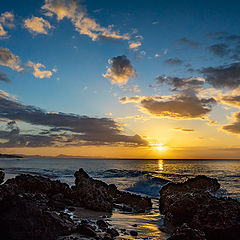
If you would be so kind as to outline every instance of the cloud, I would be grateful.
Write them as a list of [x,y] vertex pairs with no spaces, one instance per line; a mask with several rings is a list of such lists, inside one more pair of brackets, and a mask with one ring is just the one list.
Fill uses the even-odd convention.
[[196,118],[205,119],[207,114],[212,111],[212,105],[216,104],[216,100],[213,98],[201,98],[197,97],[193,92],[192,94],[186,93],[180,93],[182,94],[177,94],[170,96],[145,97],[139,97],[139,96],[131,98],[124,97],[119,101],[123,103],[132,102],[137,102],[141,109],[154,116],[160,117],[164,117],[176,119],[192,119]]
[[1,72],[0,73],[0,81],[9,82],[10,82],[10,81],[6,74]]
[[40,70],[40,68],[44,68],[46,67],[42,64],[38,63],[34,63],[30,61],[28,61],[28,66],[32,67],[34,71],[33,74],[36,77],[41,79],[44,78],[50,78],[52,76],[52,72],[48,70]]
[[224,57],[228,55],[230,55],[228,54],[232,51],[229,50],[227,45],[222,43],[218,43],[220,44],[215,44],[208,47],[207,46],[207,50],[208,50],[214,55],[220,57]]
[[193,48],[198,48],[201,44],[198,42],[197,42],[189,39],[185,37],[183,38],[182,38],[176,41],[176,43],[180,44],[184,44],[189,46]]
[[240,112],[236,113],[235,113],[233,117],[234,117],[234,122],[232,124],[224,125],[222,128],[223,130],[233,134],[240,134]]
[[15,26],[14,23],[14,17],[13,13],[9,12],[5,12],[0,15],[0,38],[8,38],[9,36],[8,37],[8,33],[5,29],[4,31],[4,27],[6,27],[11,28]]
[[140,47],[142,45],[141,42],[130,42],[129,45],[129,49],[135,49],[135,50],[139,48],[137,47]]
[[129,35],[125,34],[121,35],[118,31],[114,31],[112,25],[108,26],[107,28],[100,25],[96,23],[94,19],[88,16],[87,11],[84,6],[80,5],[79,1],[73,0],[45,0],[45,4],[41,8],[46,11],[47,14],[54,14],[57,16],[57,20],[62,20],[63,18],[67,18],[71,20],[72,24],[75,26],[75,30],[81,34],[89,36],[93,41],[100,39],[111,39],[118,40],[122,39],[125,40],[129,40]]
[[7,30],[6,32],[1,24],[0,25],[0,38],[3,38],[7,36]]
[[25,19],[24,22],[24,27],[30,31],[31,33],[38,34],[48,34],[48,30],[52,28],[51,24],[46,20],[41,17],[36,17],[32,16],[32,18]]
[[113,84],[124,85],[128,83],[129,78],[133,78],[136,77],[136,72],[131,63],[129,59],[124,55],[120,56],[114,57],[110,60],[111,67],[108,68],[106,74],[103,74],[103,77],[108,78],[111,82]]
[[240,107],[240,95],[235,95],[231,96],[223,96],[221,99],[222,102],[226,104],[231,106]]
[[182,128],[173,128],[173,130],[187,132],[195,132],[195,130],[194,129]]
[[166,60],[165,59],[164,63],[169,65],[172,66],[181,65],[184,61],[178,58],[170,58]]
[[[22,121],[28,124],[32,125],[32,133],[28,134],[21,133],[20,129],[15,127],[9,130],[9,126],[15,126],[13,123],[9,124],[6,130],[0,132],[0,138],[6,142],[4,143],[1,142],[0,147],[21,147],[62,146],[100,145],[117,144],[132,146],[146,146],[148,143],[138,135],[129,136],[124,134],[121,126],[114,120],[110,118],[96,118],[71,114],[47,112],[39,108],[33,106],[23,105],[3,91],[0,91],[0,118],[16,122]],[[41,126],[48,129],[42,132],[37,132],[36,126]]]
[[23,71],[23,70],[20,58],[12,53],[11,52],[9,49],[5,48],[0,48],[0,65],[9,67],[10,68],[13,70],[20,72]]
[[238,61],[237,63],[233,63],[229,65],[214,67],[209,67],[199,70],[199,72],[203,74],[207,82],[208,82],[213,86],[217,88],[228,88],[232,89],[237,88],[240,84],[240,64]]
[[204,79],[199,77],[185,78],[171,77],[160,76],[156,77],[157,84],[163,84],[165,83],[173,87],[172,91],[177,91],[189,89],[197,89],[202,86],[205,82],[205,80]]

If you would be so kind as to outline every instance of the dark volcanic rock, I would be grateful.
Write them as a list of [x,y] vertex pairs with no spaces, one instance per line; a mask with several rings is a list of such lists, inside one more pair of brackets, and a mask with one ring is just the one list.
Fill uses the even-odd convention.
[[35,239],[40,240],[54,240],[60,235],[66,235],[70,233],[72,225],[71,222],[65,220],[61,218],[56,214],[52,212],[47,211],[47,209],[42,209],[38,206],[32,201],[20,196],[14,195],[6,195],[0,202],[0,225],[1,239],[16,240],[31,240]]
[[24,192],[37,193],[42,193],[47,195],[47,196],[55,198],[55,200],[61,198],[66,198],[70,197],[71,193],[71,189],[68,185],[57,180],[57,181],[50,180],[50,179],[45,177],[39,176],[34,176],[27,174],[22,174],[20,175],[15,177],[15,178],[7,180],[5,184],[9,184],[13,186],[16,186],[16,190]]
[[0,184],[4,181],[5,173],[2,171],[0,171]]
[[209,192],[215,192],[220,186],[215,179],[208,178],[204,176],[199,176],[184,183],[173,184],[173,183],[165,185],[160,192],[160,210],[165,216],[165,223],[169,231],[172,231],[179,227],[184,223],[187,223],[190,228],[199,230],[204,232],[206,236],[206,239],[228,240],[228,239],[235,240],[239,239],[240,233],[240,204],[238,201],[231,199],[217,198],[211,195]]
[[138,236],[138,232],[136,231],[132,231],[134,230],[130,231],[130,235],[133,236]]
[[101,220],[97,220],[96,224],[101,228],[104,229],[108,227],[108,225],[105,221],[100,219]]
[[88,175],[83,169],[79,169],[74,175],[76,177],[75,182],[75,186],[72,187],[73,193],[73,197],[83,206],[87,208],[99,211],[108,211],[106,212],[112,211],[114,204],[122,204],[126,205],[125,209],[133,210],[139,212],[144,212],[147,208],[151,207],[151,201],[148,197],[143,197],[133,194],[119,191],[113,183],[109,185],[101,181],[95,180]]
[[202,176],[201,175],[191,179],[190,179],[183,183],[168,183],[167,185],[163,186],[161,190],[160,191],[160,212],[164,214],[166,210],[168,210],[169,206],[171,205],[175,195],[180,194],[196,192],[198,193],[211,192],[215,192],[220,188],[220,184],[218,183],[216,179],[208,178],[210,177]]
[[187,224],[183,224],[181,227],[177,227],[177,228],[175,232],[168,240],[206,240],[206,238],[205,233],[199,230],[195,229],[193,229],[187,226]]
[[116,237],[120,235],[119,234],[117,230],[113,228],[108,228],[106,232],[112,236],[112,237]]
[[77,232],[85,236],[91,237],[95,237],[93,238],[97,237],[97,233],[95,231],[90,225],[84,224],[79,224],[77,227],[76,232]]

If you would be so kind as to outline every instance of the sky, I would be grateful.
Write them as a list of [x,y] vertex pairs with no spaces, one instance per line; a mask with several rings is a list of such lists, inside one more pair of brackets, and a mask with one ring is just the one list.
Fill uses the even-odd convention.
[[240,150],[240,23],[239,15],[240,3],[232,0],[228,1],[152,0],[145,1],[77,0],[10,0],[1,2],[0,11],[0,153],[51,156],[63,155],[101,158],[239,158]]

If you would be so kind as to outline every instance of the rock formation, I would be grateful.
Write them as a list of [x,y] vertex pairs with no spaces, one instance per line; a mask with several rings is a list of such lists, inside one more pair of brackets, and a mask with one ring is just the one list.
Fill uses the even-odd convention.
[[227,239],[235,240],[239,239],[240,233],[240,203],[234,199],[228,198],[227,199],[214,197],[212,194],[218,190],[220,186],[216,179],[212,179],[205,176],[197,176],[197,177],[189,180],[183,183],[171,183],[164,186],[160,192],[160,212],[165,215],[165,224],[168,230],[172,232],[178,228],[177,232],[184,222],[191,228],[200,231],[205,234],[207,240],[229,240]]

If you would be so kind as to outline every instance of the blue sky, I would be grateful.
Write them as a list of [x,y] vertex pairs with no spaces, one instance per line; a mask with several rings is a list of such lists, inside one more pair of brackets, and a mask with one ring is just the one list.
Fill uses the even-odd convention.
[[[71,114],[99,119],[108,118],[118,125],[117,137],[124,135],[128,139],[136,134],[142,141],[127,140],[127,144],[134,145],[137,157],[144,154],[156,144],[166,145],[167,152],[153,154],[170,154],[170,150],[177,147],[184,149],[189,148],[192,136],[186,133],[193,132],[195,140],[194,147],[203,147],[207,144],[198,141],[204,138],[209,139],[212,149],[223,148],[225,139],[221,141],[210,140],[214,138],[230,138],[228,148],[238,148],[236,141],[240,132],[238,118],[234,118],[240,105],[238,101],[240,80],[240,43],[239,16],[240,4],[236,1],[120,1],[77,1],[71,0],[17,1],[9,0],[0,4],[0,47],[2,52],[0,56],[0,73],[5,74],[10,81],[0,80],[2,98],[8,93],[8,101],[18,101],[18,108],[30,106],[48,112]],[[45,146],[29,145],[29,140],[24,143],[7,144],[11,136],[4,137],[13,130],[6,125],[14,120],[14,129],[18,129],[18,137],[27,132],[42,137],[43,133],[35,131],[35,127],[44,128],[56,127],[56,124],[37,123],[25,117],[23,112],[21,118],[2,111],[0,116],[3,120],[2,127],[2,145],[7,152],[22,149],[24,153],[41,152]],[[68,135],[68,141],[72,142],[71,147],[76,146],[74,153],[81,154],[82,145],[101,146],[124,147],[125,140],[121,141],[109,139],[100,144],[101,140],[92,141],[83,139],[69,140],[74,134],[86,134],[86,131],[64,129],[57,125],[59,133]],[[183,147],[180,140],[169,145],[169,138],[175,138],[172,129],[176,130],[176,139],[181,139],[180,132],[186,140]],[[56,149],[56,133],[50,131],[48,137],[53,138],[49,146]],[[15,57],[14,63],[7,62],[4,53]],[[67,148],[62,138],[58,144]],[[155,126],[157,137],[152,133]],[[163,132],[166,139],[159,137]],[[155,79],[161,75],[160,81]],[[104,157],[112,154],[104,153]],[[199,135],[206,133],[204,137]],[[198,149],[196,155],[200,154]]]

